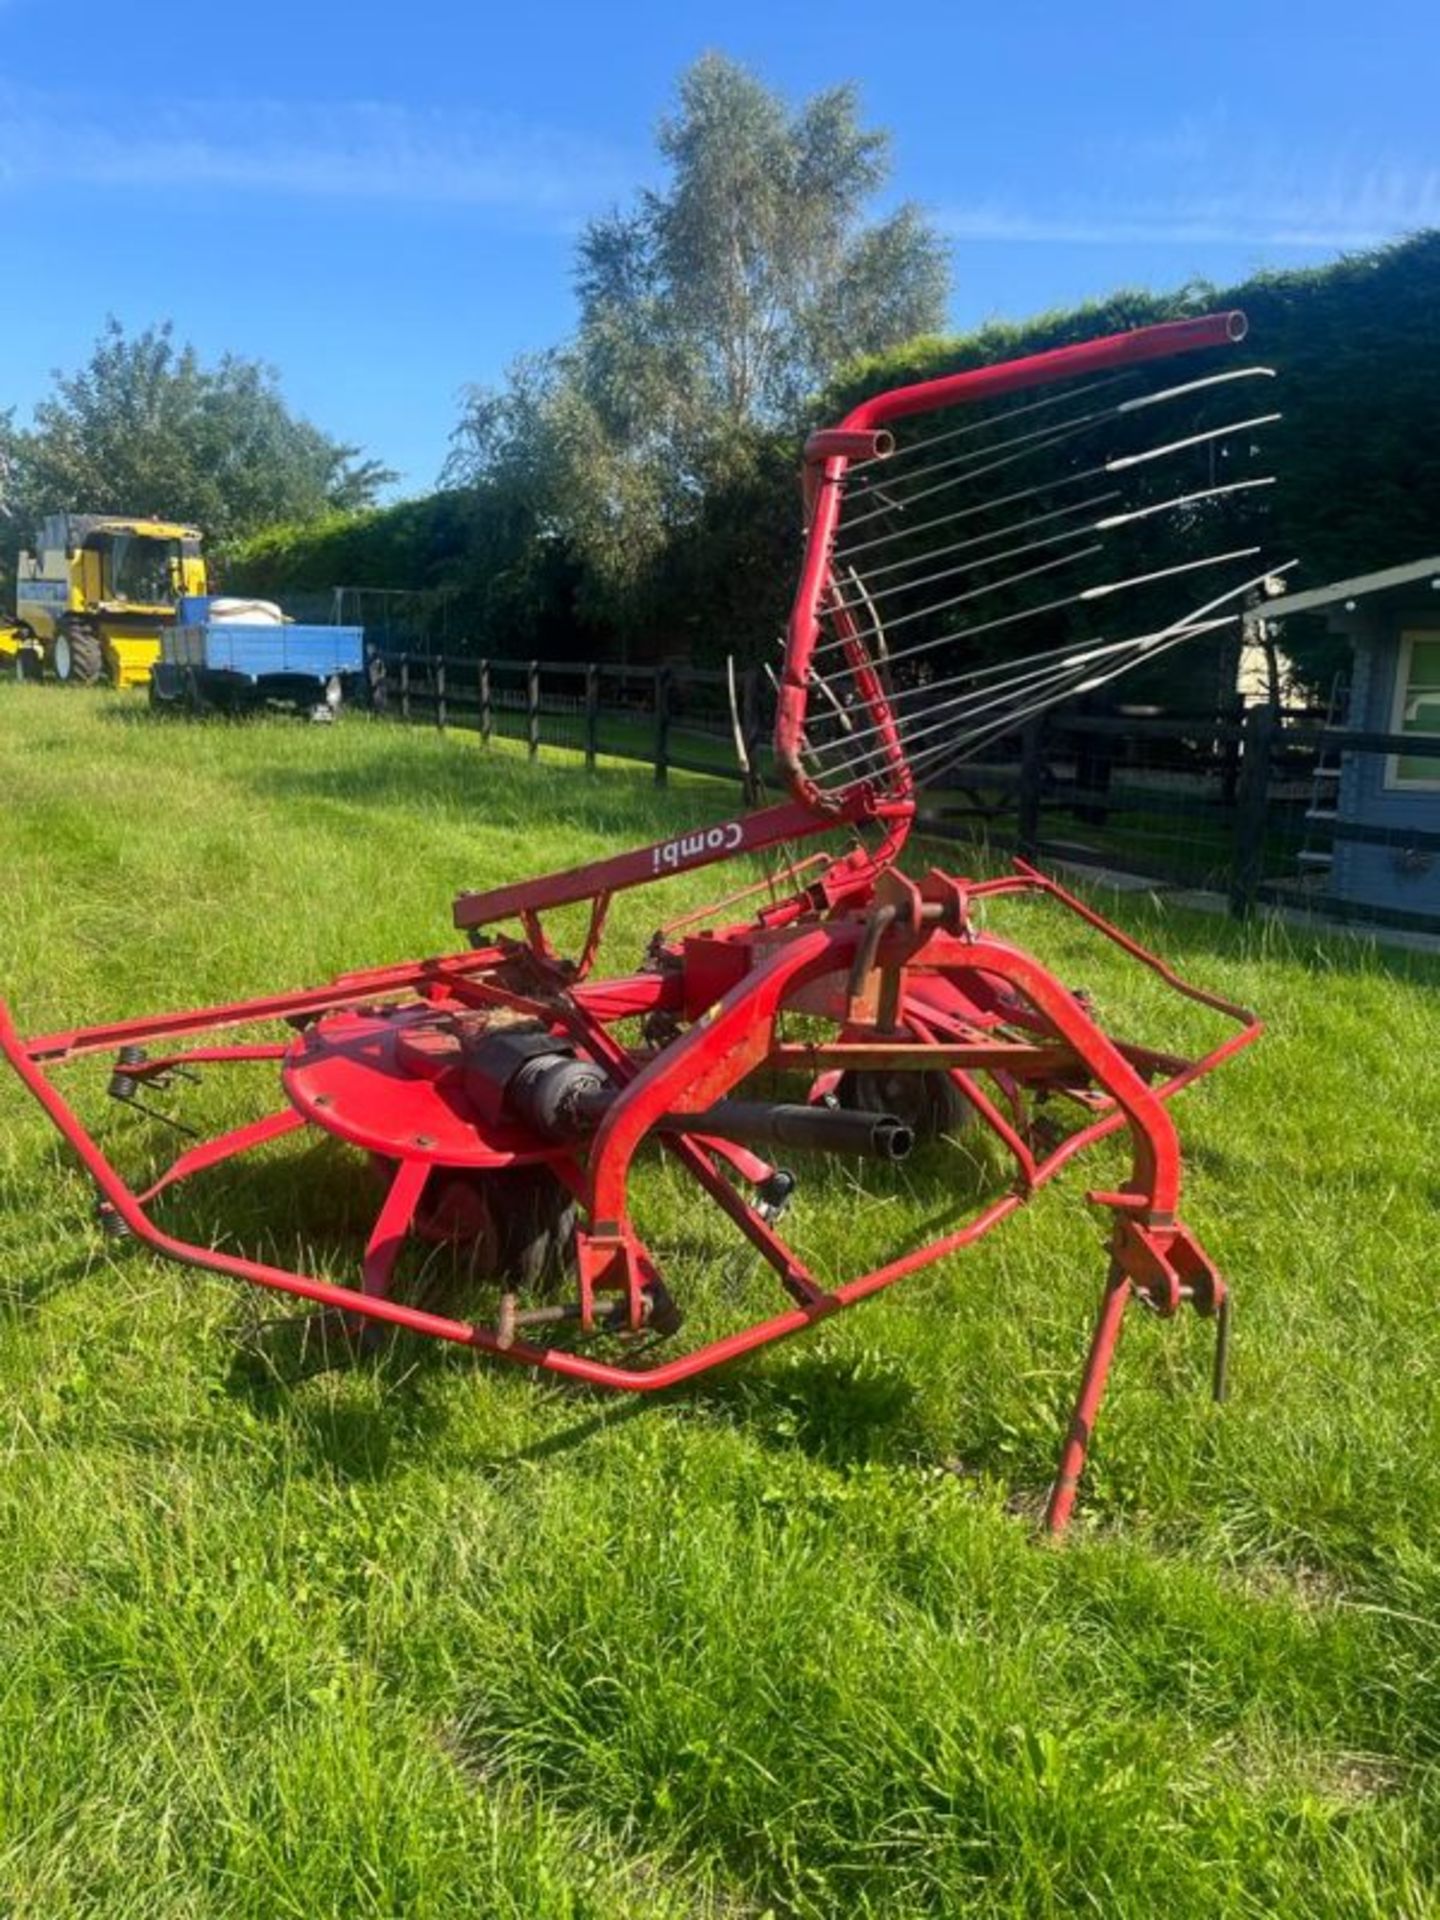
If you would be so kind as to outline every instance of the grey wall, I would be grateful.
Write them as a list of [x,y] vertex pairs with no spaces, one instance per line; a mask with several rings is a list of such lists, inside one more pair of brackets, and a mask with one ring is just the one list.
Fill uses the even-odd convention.
[[[1440,914],[1440,849],[1417,849],[1407,838],[1407,828],[1440,833],[1440,791],[1386,790],[1387,756],[1376,753],[1345,753],[1337,800],[1338,823],[1358,823],[1387,832],[1387,844],[1373,845],[1336,837],[1330,877],[1330,893],[1348,903],[1411,913]],[[1402,629],[1423,619],[1433,625],[1436,611],[1432,603],[1422,612],[1381,606],[1347,616],[1345,624],[1356,649],[1348,725],[1373,731],[1390,731]]]

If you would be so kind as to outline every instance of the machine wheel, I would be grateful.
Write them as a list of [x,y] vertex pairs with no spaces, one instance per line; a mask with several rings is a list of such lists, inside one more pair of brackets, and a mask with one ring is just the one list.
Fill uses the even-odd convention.
[[25,622],[18,622],[15,627],[16,649],[13,665],[14,678],[18,681],[39,681],[43,672],[43,654],[31,628]]
[[52,658],[55,674],[62,683],[86,686],[96,684],[104,678],[105,670],[103,647],[99,634],[90,626],[78,622],[69,624],[54,637]]
[[513,1169],[497,1179],[490,1192],[499,1239],[499,1262],[501,1271],[523,1289],[544,1292],[564,1276],[573,1244],[577,1215],[576,1201],[548,1167],[541,1165]]
[[912,1129],[917,1140],[933,1140],[945,1134],[959,1132],[974,1120],[974,1110],[944,1070],[909,1072],[863,1071],[846,1072],[838,1089],[841,1105],[852,1110],[891,1113]]
[[[480,1268],[522,1290],[543,1293],[564,1277],[574,1237],[578,1209],[573,1198],[549,1168],[539,1164],[493,1173],[437,1170],[427,1190],[424,1206],[415,1219],[421,1237],[437,1242],[451,1242],[473,1248]],[[379,1162],[382,1177],[388,1177],[390,1162]]]

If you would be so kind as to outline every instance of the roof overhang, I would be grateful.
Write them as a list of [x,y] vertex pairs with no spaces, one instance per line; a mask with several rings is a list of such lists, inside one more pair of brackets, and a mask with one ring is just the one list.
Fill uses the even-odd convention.
[[1409,587],[1428,585],[1440,594],[1440,554],[1422,560],[1342,580],[1305,592],[1281,596],[1253,610],[1266,620],[1285,620],[1288,616],[1321,611],[1372,596],[1391,593]]

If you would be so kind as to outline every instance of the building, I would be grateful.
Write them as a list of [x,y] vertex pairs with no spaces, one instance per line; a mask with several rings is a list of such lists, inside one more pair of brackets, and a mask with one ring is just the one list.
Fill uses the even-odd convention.
[[1329,851],[1307,855],[1323,875],[1327,905],[1403,921],[1440,923],[1440,555],[1273,601],[1264,611],[1267,621],[1316,612],[1351,643],[1353,660],[1347,709],[1337,743],[1320,752],[1308,819],[1329,837]]

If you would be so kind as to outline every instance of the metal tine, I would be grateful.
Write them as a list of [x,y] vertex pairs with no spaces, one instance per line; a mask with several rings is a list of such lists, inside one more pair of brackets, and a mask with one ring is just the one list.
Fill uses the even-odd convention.
[[[1159,657],[1173,646],[1204,632],[1223,628],[1242,616],[1243,610],[1235,610],[1218,619],[1209,618],[1216,610],[1246,593],[1262,588],[1269,579],[1282,576],[1294,569],[1299,561],[1292,560],[1248,578],[1190,612],[1179,621],[1149,637],[1135,659],[1123,662],[1103,673],[1082,679],[1067,692],[1092,691],[1131,670],[1140,660]],[[1053,697],[1020,709],[982,731],[991,738],[1011,729],[1024,719],[1054,703]],[[945,749],[930,749],[910,763],[912,774]],[[966,751],[973,751],[978,740],[966,741]]]
[[[847,512],[845,517],[851,527],[860,526],[891,512],[903,512],[920,500],[959,485],[969,484],[1019,462],[1083,436],[1091,423],[1087,418],[1058,427],[1047,427],[966,456],[967,471],[897,498],[885,498],[882,504],[864,511]],[[921,477],[915,474],[903,477],[910,479]]]
[[[1062,537],[1077,537],[1087,531],[1110,531],[1163,512],[1232,494],[1275,484],[1273,475],[1174,496],[1166,501],[1101,517],[1086,527],[998,555],[990,556],[966,565],[987,565],[1000,558],[1011,558]],[[878,589],[861,584],[867,601],[878,601],[967,571],[965,565]],[[1016,525],[1013,531],[1020,531],[1124,497],[1118,488],[1086,501],[1038,515]],[[997,535],[982,536],[919,557],[918,564],[978,545]],[[868,579],[917,562],[914,558],[869,570]],[[847,571],[859,583],[858,572],[852,568]],[[841,606],[854,606],[854,602],[840,601]]]
[[[1254,417],[1223,427],[1200,432],[1133,455],[1115,456],[1104,462],[1102,470],[1107,476],[1184,449],[1279,420],[1280,414],[1273,413]],[[993,470],[993,466],[955,475],[882,507],[850,517],[851,525],[862,524],[892,510],[902,512],[918,501],[976,480]],[[1083,431],[1084,427],[1078,426],[1063,434],[1057,435],[993,465],[1007,465],[1046,451]]]
[[[998,526],[988,534],[972,534],[969,540],[955,540],[946,547],[927,547],[924,553],[911,553],[902,559],[866,568],[866,580],[877,580],[881,574],[894,574],[906,566],[924,566],[931,561],[942,561],[954,553],[966,553],[972,547],[984,547],[994,540],[1008,540],[1012,534],[1026,534],[1035,526],[1044,526],[1046,522],[1085,512],[1086,507],[1101,507],[1110,499],[1120,499],[1119,487],[1108,493],[1096,493],[1093,499],[1078,499],[1066,507],[1052,507],[1048,513],[1034,513],[1025,520],[1012,520],[1008,526]],[[983,507],[973,507],[964,515],[954,515],[944,523],[949,526],[973,513],[983,513]],[[880,588],[871,590],[877,600],[886,593],[895,593],[900,588]],[[909,586],[924,586],[924,580],[914,580]]]
[[[1092,541],[1091,545],[1072,553],[1062,554],[1036,568],[1026,569],[997,581],[989,582],[891,618],[888,622],[889,632],[929,616],[967,603],[1032,577],[1039,572],[1051,570],[1100,552],[1103,544]],[[1093,533],[1093,528],[1083,525],[1078,528],[1042,539],[992,557],[994,562],[1010,560],[1054,546],[1065,540],[1083,539]],[[967,568],[953,570],[963,576],[969,572]],[[845,609],[852,612],[855,606],[851,602]]]
[[[1073,658],[1057,667],[1044,667],[974,691],[986,696],[977,702],[973,694],[959,695],[929,711],[910,715],[908,724],[897,718],[897,729],[907,753],[915,743],[942,731],[954,734],[947,716],[962,709],[974,717],[1014,707],[1017,698],[1044,695],[1046,702],[1062,697],[1086,676],[1087,664],[1080,664]],[[1109,644],[1102,650],[1107,653],[1143,651],[1154,635],[1148,635]],[[863,771],[866,762],[878,758],[882,749],[871,746],[847,764],[855,772]],[[863,736],[859,729],[842,744],[848,747]],[[882,731],[884,727],[878,725],[862,730],[868,736]],[[920,719],[929,720],[923,727],[913,723]],[[1093,660],[1093,649],[1085,652]]]
[[962,508],[927,521],[904,526],[851,547],[835,547],[835,562],[848,562],[857,554],[887,545],[900,538],[911,538],[938,527],[951,527],[962,520],[1069,486],[1102,476],[1105,469],[1097,467],[1070,475],[1064,475],[970,507]]
[[[978,625],[956,629],[888,655],[891,664],[957,640],[1063,608],[1094,601],[1133,586],[1252,556],[1261,549],[1251,546],[1184,562],[1148,573],[1083,589],[1076,593]],[[844,643],[839,641],[828,641],[815,648],[816,656]],[[1048,569],[1043,567],[1031,570],[1034,574]]]
[[[1053,440],[1073,437],[1090,427],[1145,407],[1158,405],[1239,379],[1259,376],[1273,377],[1273,369],[1256,367],[1232,370],[1096,409],[1064,424],[1063,428],[1040,427],[989,447],[955,455],[900,475],[905,483],[956,467],[967,467],[1000,451],[1049,437]],[[901,510],[910,504],[958,482],[963,476],[957,475],[950,480],[900,496],[891,503]],[[863,514],[854,517],[852,524],[874,515]]]
[[1163,390],[1137,396],[1120,403],[1117,410],[1122,413],[1142,410],[1150,406],[1194,392],[1245,379],[1257,377],[1275,378],[1277,373],[1273,367],[1258,365],[1229,369]]
[[950,525],[959,519],[1087,480],[1098,478],[1163,457],[1187,447],[1224,438],[1230,434],[1279,421],[1284,415],[1274,412],[1210,430],[1131,456],[1119,456],[1078,473],[1043,482],[978,506],[936,516],[930,520],[896,528],[854,546],[836,549],[836,558],[851,562],[856,555],[901,538],[910,538],[937,527]]
[[[877,464],[888,464],[935,445],[970,436],[1035,411],[1062,405],[1121,384],[1131,383],[1140,376],[1138,370],[1133,369],[1059,393],[1051,392],[1020,406],[1003,409],[982,419],[905,442],[888,455],[879,455],[850,463],[849,472],[854,473]],[[1257,375],[1274,377],[1274,368],[1258,367],[1235,369],[1166,391],[1164,397],[1171,397],[1197,388]],[[1135,411],[1155,403],[1162,395],[1145,393],[1119,405],[1118,411]]]
[[[1086,510],[1123,497],[1120,489],[1114,489],[1085,500],[1075,502],[944,547],[935,548],[866,570],[865,579],[870,597],[877,600],[895,592],[909,590],[947,576],[943,573],[878,589],[867,586],[878,577],[917,565],[921,565],[1044,525],[1056,519],[1073,516]],[[848,572],[855,578],[861,578],[857,570],[849,567]],[[988,564],[984,559],[972,564]]]
[[876,465],[892,465],[895,461],[935,445],[974,435],[1039,410],[1067,404],[1118,384],[1133,382],[1139,375],[1132,370],[1062,392],[1051,392],[1022,405],[997,411],[977,420],[899,444],[889,455],[877,455],[849,463],[848,472],[852,474]]
[[[990,461],[996,454],[1040,440],[1056,440],[1073,437],[1093,425],[1116,416],[1118,408],[1104,408],[1069,420],[1033,428],[1022,434],[940,460],[901,474],[898,478],[907,484],[933,473],[945,471],[955,467],[968,467],[979,461]],[[862,498],[866,492],[889,492],[889,481],[864,474],[861,478]],[[905,500],[922,497],[927,488],[920,493],[900,497],[902,506]],[[895,456],[891,455],[883,463],[886,469],[892,466]]]
[[1106,472],[1119,472],[1194,446],[1210,442],[1228,435],[1260,427],[1278,422],[1283,416],[1277,411],[1247,419],[1225,427],[1201,432],[1134,455],[1116,457],[1107,463]]
[[[1093,542],[1089,546],[1048,560],[922,610],[922,613],[934,612],[996,593],[1025,581],[1093,556],[1103,550],[1101,542]],[[815,657],[845,645],[842,638],[820,642],[814,650]],[[888,654],[892,662],[921,649],[913,648]],[[920,616],[913,614],[904,617],[908,621]],[[902,622],[891,622],[891,630]]]
[[[1013,696],[1018,689],[1029,699],[1044,693],[1047,701],[1063,697],[1084,683],[1095,656],[1094,650],[1087,649],[1088,660],[1083,663],[1073,660],[1057,669],[1018,677],[1014,680],[980,690],[987,695],[1004,696],[988,698],[968,709],[976,716],[1016,704]],[[1113,659],[1117,655],[1132,654],[1137,659],[1149,650],[1167,629],[1108,644],[1102,651]],[[919,740],[931,737],[946,725],[942,720],[934,724],[900,731],[907,748]],[[967,705],[963,698],[946,704],[946,711]],[[1188,624],[1184,628],[1185,637],[1192,637],[1200,629]],[[1123,671],[1136,662],[1121,659],[1118,670]],[[1230,624],[1228,617],[1220,625]]]
[[[1011,702],[994,717],[906,758],[907,766],[916,784],[932,784],[948,767],[974,755],[985,746],[1013,732],[1028,719],[1075,695],[1087,683],[1073,678],[1019,705]],[[1181,627],[1154,646],[1137,650],[1109,675],[1096,678],[1095,685],[1130,671],[1142,661],[1160,657],[1171,648],[1204,633],[1230,626],[1238,616],[1232,614],[1222,619]],[[857,766],[850,779],[866,777],[867,769]]]
[[[948,681],[909,689],[887,696],[893,722],[905,743],[927,736],[945,723],[939,717],[968,705],[972,712],[985,712],[1002,703],[988,697],[998,694],[1012,695],[1016,689],[1034,690],[1043,685],[1058,685],[1083,674],[1096,659],[1145,644],[1149,635],[1080,648],[1056,649],[1053,654],[1031,657],[1042,664],[1031,665],[1030,671],[1016,674],[1013,669],[1026,663],[1022,660],[998,661]],[[838,746],[850,747],[885,730],[884,722],[874,722],[869,727],[852,729],[844,741],[826,743],[831,750]],[[970,689],[936,706],[932,698],[937,688],[964,682]],[[929,704],[918,713],[898,712],[900,701],[929,700]],[[937,722],[919,729],[914,723],[922,718]],[[875,749],[867,749],[854,764],[873,756]],[[987,696],[979,706],[973,705],[977,696]]]
[[[947,754],[972,740],[995,737],[1013,729],[1021,717],[1056,704],[1085,685],[1085,669],[1074,665],[1067,670],[1049,670],[1020,677],[1002,687],[981,690],[998,696],[974,704],[963,698],[950,701],[937,711],[932,724],[923,727],[899,728],[902,746],[911,774],[936,755]],[[888,749],[877,743],[823,770],[827,779],[852,781],[870,776],[885,759]],[[1123,672],[1155,653],[1156,634],[1111,644],[1107,652],[1119,650],[1129,655],[1115,671]],[[1231,624],[1234,615],[1216,621],[1185,626],[1176,637],[1188,638]],[[957,731],[946,716],[965,707],[973,723]],[[918,755],[913,750],[917,742],[943,732],[947,737]],[[826,742],[825,752],[853,746],[853,740]],[[994,719],[981,720],[990,713]]]
[[809,682],[818,688],[829,702],[840,725],[847,733],[852,730],[852,722],[842,703],[827,682],[811,674]]
[[858,604],[870,619],[870,632],[877,645],[879,662],[888,662],[888,644],[885,631],[873,598],[870,594],[864,580],[854,569],[848,569],[848,582],[853,588],[857,596],[857,602],[840,602],[850,611]]
[[[1068,676],[1073,670],[1082,672],[1095,661],[1142,643],[1151,636],[1143,635],[1110,642],[1099,640],[1079,647],[1073,643],[1036,654],[991,662],[958,675],[888,693],[887,700],[901,732],[914,716],[905,711],[913,701],[932,701],[935,693],[958,687],[969,689],[944,702],[942,708],[930,708],[937,712],[959,706],[977,695],[988,695],[1006,687]],[[883,731],[884,723],[876,722],[865,728],[854,728],[848,736],[847,745]],[[1007,680],[998,678],[1019,668],[1032,669]]]
[[[1233,614],[1203,627],[1201,623],[1217,608],[1245,592],[1263,584],[1273,574],[1286,572],[1297,563],[1293,561],[1242,583],[1198,607],[1171,626],[1128,642],[1094,644],[1072,652],[1072,668],[1021,676],[1014,686],[1031,679],[1039,683],[1029,691],[1036,692],[1040,683],[1048,687],[1045,697],[1008,716],[1003,723],[991,723],[1003,732],[1030,713],[1042,710],[1067,694],[1093,688],[1106,683],[1153,653],[1162,642],[1167,644],[1171,635],[1183,633],[1184,637],[1229,624]],[[1085,669],[1098,658],[1128,648],[1136,656],[1105,673],[1087,678]],[[853,770],[862,769],[866,761],[876,758],[876,749],[866,749],[856,760],[845,765]],[[900,728],[905,745],[938,729],[932,728],[906,733]],[[978,714],[1001,704],[992,700],[972,710]],[[829,769],[827,777],[835,778],[845,767]],[[1002,691],[997,687],[984,687],[979,690],[988,694]],[[963,703],[958,700],[945,703],[945,711]],[[911,763],[912,769],[927,760],[926,754]]]
[[1198,635],[1225,628],[1241,617],[1238,613],[1197,625],[1185,625],[1107,674],[1075,683],[1005,714],[955,741],[940,743],[907,762],[912,779],[923,770],[923,784],[933,785],[949,768],[971,758],[985,746],[1013,731],[1028,719],[1076,693],[1093,689],[1132,670],[1142,660],[1154,660]]
[[[944,580],[970,576],[978,569],[1023,557],[1064,542],[1082,539],[1096,531],[1094,523],[1083,523],[1009,549],[955,566],[913,581],[899,583],[866,597],[871,601],[893,597],[896,593],[909,592]],[[888,622],[892,629],[992,589],[987,586],[966,594],[929,603],[926,607],[895,617]],[[839,600],[838,606],[851,611],[864,602]],[[849,569],[854,578],[860,578],[854,569]]]
[[1276,485],[1276,476],[1268,475],[1234,482],[1173,497],[1166,501],[1128,510],[1123,513],[1103,518],[1096,523],[1097,530],[1111,530],[1132,522],[1147,518],[1159,513],[1242,492]]

